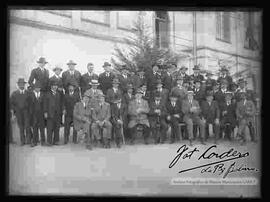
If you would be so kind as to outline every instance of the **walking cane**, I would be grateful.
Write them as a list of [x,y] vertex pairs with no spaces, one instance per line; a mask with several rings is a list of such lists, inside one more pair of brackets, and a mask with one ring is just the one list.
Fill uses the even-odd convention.
[[[125,144],[125,140],[123,130],[123,124],[120,124],[122,125],[121,130],[121,134],[123,141],[124,146]],[[120,119],[122,122],[123,123],[122,116],[120,114]]]

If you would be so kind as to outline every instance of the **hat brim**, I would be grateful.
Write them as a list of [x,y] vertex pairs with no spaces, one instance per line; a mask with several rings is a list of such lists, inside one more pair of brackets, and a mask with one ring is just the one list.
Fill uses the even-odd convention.
[[28,82],[23,81],[25,82],[22,81],[18,81],[20,82],[17,82],[17,84],[26,84]]
[[37,63],[40,63],[45,64],[49,62],[45,61],[37,61]]
[[59,70],[62,71],[64,69],[60,68],[53,68],[53,71]]
[[67,63],[67,65],[77,65],[77,63]]

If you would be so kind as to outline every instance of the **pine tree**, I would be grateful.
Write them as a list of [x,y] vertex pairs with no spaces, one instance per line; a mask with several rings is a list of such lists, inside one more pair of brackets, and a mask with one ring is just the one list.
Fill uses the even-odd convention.
[[130,72],[136,73],[139,69],[143,69],[146,72],[152,69],[152,66],[156,64],[157,65],[162,66],[162,68],[168,68],[172,63],[176,63],[180,57],[171,50],[169,49],[160,49],[157,45],[155,39],[151,36],[150,31],[151,31],[150,27],[145,24],[142,16],[139,16],[137,20],[133,24],[134,30],[136,30],[133,36],[123,38],[124,42],[128,45],[128,49],[123,50],[116,46],[113,54],[117,59],[118,61],[112,58],[110,62],[114,65],[116,72],[121,72],[123,65],[126,65],[126,69]]

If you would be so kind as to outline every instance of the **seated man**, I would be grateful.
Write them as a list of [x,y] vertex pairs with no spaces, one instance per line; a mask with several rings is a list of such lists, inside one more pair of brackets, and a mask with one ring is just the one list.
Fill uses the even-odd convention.
[[120,140],[123,139],[123,143],[125,144],[124,130],[127,128],[127,106],[124,101],[123,103],[121,97],[119,97],[114,100],[114,104],[111,105],[111,122],[112,124],[115,137],[116,144],[119,149],[120,147]]
[[178,84],[174,87],[172,89],[170,94],[174,94],[176,97],[177,95],[177,97],[180,102],[184,99],[186,98],[187,94],[187,90],[183,85],[183,79],[182,77],[178,77],[176,81],[177,83]]
[[225,137],[231,140],[231,135],[233,131],[233,130],[236,126],[236,105],[232,100],[232,93],[228,91],[227,91],[225,95],[225,99],[226,101],[220,105],[221,121],[221,133],[225,132]]
[[[105,98],[104,94],[99,94],[98,99],[99,97],[99,103],[97,103],[93,109],[93,114],[92,119],[93,117],[93,123],[91,127],[93,137],[97,139],[99,143],[103,144],[103,147],[106,148],[110,148],[110,144],[111,136],[112,125],[110,121],[111,115],[110,103],[105,102]],[[102,141],[103,138],[103,143]]]
[[201,108],[202,112],[202,116],[205,121],[206,119],[206,126],[207,138],[209,135],[209,125],[211,124],[212,128],[213,126],[215,137],[215,145],[217,142],[220,127],[219,120],[220,113],[219,109],[218,104],[217,102],[213,100],[213,93],[212,91],[208,91],[206,95],[206,100],[202,102]]
[[74,129],[76,130],[78,134],[84,133],[86,140],[86,148],[90,150],[92,149],[91,145],[90,128],[92,112],[90,107],[88,103],[89,101],[89,100],[88,96],[84,95],[82,100],[81,101],[76,103],[74,107],[73,116]]
[[91,88],[85,91],[84,95],[88,96],[90,100],[89,100],[88,104],[93,108],[98,102],[98,95],[103,93],[102,92],[99,88],[98,90],[99,83],[98,80],[93,79],[89,84],[91,85]]
[[138,124],[141,124],[143,127],[144,140],[145,144],[148,144],[147,140],[149,135],[149,128],[150,126],[147,115],[149,112],[149,106],[147,101],[141,98],[143,93],[140,89],[137,89],[134,100],[131,100],[128,106],[128,113],[130,116],[130,120],[128,126],[129,130],[130,128],[131,140],[131,144],[135,143],[134,142],[136,132]]
[[[179,132],[179,125],[178,125],[181,120],[182,122],[183,113],[182,115],[181,107],[181,103],[176,99],[178,99],[176,95],[172,94],[171,94],[170,98],[170,102],[167,103],[167,113],[168,113],[166,118],[169,123],[171,126],[171,139],[170,143],[174,143],[175,139],[176,139],[177,135]],[[181,136],[180,139],[182,138]]]
[[202,120],[199,116],[201,112],[201,110],[198,101],[193,99],[193,91],[188,91],[188,94],[187,99],[183,100],[182,105],[182,111],[184,114],[184,121],[187,125],[187,129],[190,143],[191,146],[192,144],[192,139],[194,138],[193,133],[193,123],[197,124],[200,128],[201,142],[204,146],[205,132],[205,121]]
[[165,106],[168,100],[169,90],[165,88],[163,88],[163,85],[161,80],[157,80],[156,87],[156,88],[153,92],[153,96],[151,96],[152,98],[151,97],[151,102],[153,102],[155,98],[153,97],[157,94],[160,94],[161,98],[161,101]]
[[240,94],[241,102],[240,100],[237,104],[236,110],[237,118],[239,122],[238,135],[241,139],[241,145],[245,144],[246,142],[246,130],[248,130],[249,128],[250,132],[251,140],[255,142],[257,141],[255,137],[255,128],[254,130],[255,122],[255,107],[254,103],[250,100],[247,100],[246,97],[246,93],[242,93]]
[[166,139],[166,132],[168,128],[168,127],[165,120],[167,113],[165,103],[162,102],[162,99],[160,93],[156,93],[154,96],[154,100],[150,105],[149,118],[151,130],[154,135],[155,139],[155,144],[160,143],[164,143],[164,142]]

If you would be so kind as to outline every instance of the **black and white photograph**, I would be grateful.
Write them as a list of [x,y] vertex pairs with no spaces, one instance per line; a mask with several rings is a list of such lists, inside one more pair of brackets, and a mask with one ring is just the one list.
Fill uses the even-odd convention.
[[7,132],[8,144],[7,176],[8,196],[89,196],[156,197],[188,197],[261,198],[261,156],[262,138],[261,134],[262,66],[262,14],[262,10],[249,8],[213,9],[202,8],[171,10],[120,9],[81,7],[8,7],[8,59],[9,77],[8,118],[9,128]]

